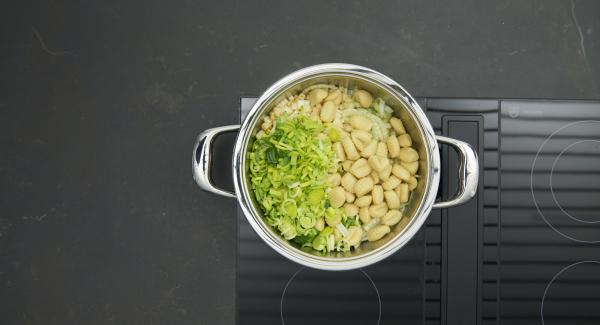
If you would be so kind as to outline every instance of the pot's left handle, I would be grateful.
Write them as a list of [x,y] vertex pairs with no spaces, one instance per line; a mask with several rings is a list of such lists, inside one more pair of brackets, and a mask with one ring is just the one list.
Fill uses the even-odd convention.
[[229,125],[227,126],[217,127],[206,130],[199,134],[194,146],[192,166],[193,170],[193,177],[200,188],[206,191],[228,197],[235,198],[235,193],[218,188],[213,183],[211,178],[212,156],[212,147],[214,141],[220,134],[239,131],[240,125]]

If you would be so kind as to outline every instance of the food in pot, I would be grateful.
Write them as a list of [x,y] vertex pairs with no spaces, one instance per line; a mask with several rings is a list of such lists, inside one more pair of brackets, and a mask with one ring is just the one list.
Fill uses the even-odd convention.
[[287,98],[278,103],[262,121],[261,129],[256,135],[248,157],[251,187],[266,222],[286,239],[324,253],[337,251],[342,252],[357,248],[362,242],[379,240],[398,224],[406,225],[410,219],[403,213],[418,182],[419,156],[401,120],[392,116],[393,110],[380,98],[373,98],[372,94],[362,89],[353,90],[330,84],[319,84],[307,88],[298,94]]

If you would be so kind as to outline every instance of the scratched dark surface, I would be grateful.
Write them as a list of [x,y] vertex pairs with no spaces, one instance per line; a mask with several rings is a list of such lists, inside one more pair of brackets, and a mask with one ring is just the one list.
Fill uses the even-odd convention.
[[[312,64],[335,61],[362,64],[389,74],[417,96],[600,99],[600,1],[467,1],[457,2],[393,1],[364,3],[357,1],[320,2],[230,1],[148,1],[18,1],[2,3],[0,25],[0,317],[1,324],[233,324],[234,304],[236,206],[233,201],[201,192],[191,180],[190,157],[194,136],[207,127],[237,123],[239,96],[260,94],[272,81],[296,69]],[[230,137],[218,143],[217,160],[227,160]],[[219,169],[216,178],[227,185],[228,168]]]

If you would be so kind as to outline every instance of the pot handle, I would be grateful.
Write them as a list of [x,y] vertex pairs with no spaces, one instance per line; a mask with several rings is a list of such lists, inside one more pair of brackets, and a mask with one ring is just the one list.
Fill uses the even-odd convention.
[[465,203],[475,196],[478,185],[479,169],[479,165],[477,153],[473,149],[468,143],[451,138],[440,136],[436,136],[436,140],[440,143],[446,144],[453,147],[459,155],[459,165],[458,176],[459,180],[458,185],[458,190],[452,198],[446,201],[433,203],[433,208],[447,208],[457,206]]
[[211,178],[212,158],[212,150],[214,139],[222,133],[234,132],[239,130],[240,125],[227,125],[229,126],[224,126],[208,129],[199,134],[193,149],[193,162],[192,160],[193,177],[200,188],[206,191],[228,197],[235,198],[235,193],[218,188],[214,185]]

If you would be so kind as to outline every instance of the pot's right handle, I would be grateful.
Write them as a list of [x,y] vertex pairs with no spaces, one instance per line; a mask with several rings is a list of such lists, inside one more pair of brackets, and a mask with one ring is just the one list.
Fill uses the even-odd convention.
[[435,136],[438,142],[452,146],[458,154],[459,158],[459,165],[458,176],[459,180],[458,185],[458,189],[455,195],[447,201],[437,202],[433,204],[433,208],[447,208],[463,204],[473,198],[476,193],[478,185],[479,167],[477,154],[474,150],[468,143],[451,138],[440,136]]
[[227,126],[217,127],[205,130],[198,137],[194,145],[192,166],[193,170],[193,177],[199,187],[206,191],[221,195],[223,196],[235,198],[235,193],[230,192],[219,188],[214,185],[211,178],[212,158],[212,148],[214,139],[219,135],[223,133],[239,131],[240,125],[229,125]]

